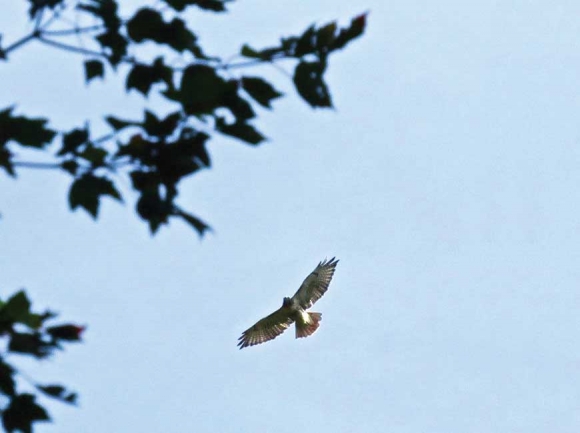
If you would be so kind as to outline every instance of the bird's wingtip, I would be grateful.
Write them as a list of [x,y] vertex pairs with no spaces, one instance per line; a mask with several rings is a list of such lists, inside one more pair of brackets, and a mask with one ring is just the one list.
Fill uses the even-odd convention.
[[334,265],[335,265],[340,261],[338,258],[337,260],[335,256],[329,260],[326,258],[318,264],[321,266]]

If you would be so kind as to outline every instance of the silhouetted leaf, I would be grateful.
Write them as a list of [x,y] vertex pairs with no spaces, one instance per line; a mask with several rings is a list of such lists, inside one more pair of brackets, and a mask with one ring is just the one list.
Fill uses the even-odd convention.
[[313,63],[315,57],[319,63],[324,64],[329,53],[335,50],[342,48],[349,42],[363,33],[366,23],[366,14],[362,14],[352,19],[349,27],[342,29],[337,33],[337,26],[336,22],[331,22],[319,28],[313,25],[308,28],[298,37],[293,37],[283,38],[279,46],[258,50],[246,45],[242,46],[240,54],[245,57],[269,61],[279,58],[286,57],[292,57]]
[[202,9],[210,10],[216,12],[221,12],[226,10],[225,4],[233,0],[164,0],[167,4],[177,11],[180,12],[184,10],[188,6],[195,5]]
[[83,3],[77,4],[76,8],[89,13],[95,17],[101,20],[107,29],[114,31],[118,30],[121,24],[121,20],[118,14],[118,4],[116,0],[83,0]]
[[45,312],[45,314],[41,314],[29,313],[24,319],[19,322],[23,324],[24,324],[30,328],[35,330],[41,327],[43,323],[48,318]]
[[232,114],[236,117],[237,121],[245,121],[255,117],[255,112],[252,107],[250,103],[240,96],[237,89],[237,82],[230,82],[231,86],[231,89],[227,91],[223,98],[222,105],[230,110]]
[[[159,148],[157,157],[154,166],[159,174],[159,181],[167,188],[173,188],[182,178],[191,174],[205,167],[209,166],[209,157],[205,148],[205,142],[208,137],[206,134],[193,132],[189,127],[180,136],[177,140],[166,144]],[[171,200],[172,191],[168,191],[167,198]]]
[[261,53],[258,51],[252,48],[248,45],[244,44],[241,49],[240,54],[245,57],[260,59],[262,59]]
[[76,154],[80,146],[81,146],[87,142],[89,138],[89,134],[88,127],[84,129],[74,129],[68,133],[63,135],[63,144],[57,155],[61,156],[67,154]]
[[109,196],[121,201],[121,197],[114,185],[110,180],[104,177],[98,177],[90,173],[86,173],[74,181],[69,192],[69,204],[72,210],[80,206],[86,210],[93,218],[97,218],[100,199],[101,196]]
[[80,341],[82,334],[87,327],[70,324],[66,324],[64,325],[60,325],[47,328],[46,332],[54,338],[58,340],[75,341]]
[[154,83],[165,82],[170,89],[173,88],[173,73],[172,69],[165,65],[162,58],[157,58],[151,66],[138,64],[133,67],[127,77],[126,86],[126,90],[128,91],[132,88],[134,88],[146,96]]
[[39,359],[47,357],[57,346],[43,340],[41,335],[37,332],[31,333],[26,333],[14,332],[10,334],[10,341],[7,349],[12,352],[31,355]]
[[11,159],[13,155],[12,154],[9,150],[2,148],[0,148],[0,167],[4,168],[4,169],[9,175],[14,176],[15,176],[15,171],[14,173],[13,165]]
[[40,391],[49,396],[69,404],[76,404],[77,395],[76,393],[67,391],[66,388],[60,385],[48,385],[44,386],[38,385],[35,387]]
[[86,12],[101,20],[105,27],[105,31],[94,38],[100,44],[110,63],[115,68],[127,53],[127,48],[129,41],[119,31],[121,24],[121,20],[118,14],[118,4],[116,0],[84,0],[83,3],[77,4],[76,8]]
[[12,140],[18,142],[22,145],[36,148],[40,148],[44,147],[50,143],[56,134],[56,132],[44,126],[49,122],[45,119],[35,118],[29,118],[22,116],[12,116],[13,107],[8,108],[0,111],[0,147]]
[[132,182],[133,188],[139,191],[157,190],[161,181],[158,173],[149,171],[140,171],[136,170],[136,171],[131,172],[130,176]]
[[25,292],[21,290],[9,298],[7,301],[0,304],[0,333],[11,330],[14,324],[19,323],[27,326],[33,329],[37,328],[42,324],[41,316],[30,312],[30,302]]
[[84,62],[85,70],[85,78],[87,84],[94,78],[99,77],[104,77],[104,63],[99,60],[89,60]]
[[205,144],[209,137],[207,134],[198,131],[192,128],[184,128],[181,133],[180,138],[181,145],[187,147],[189,156],[200,162],[200,165],[207,167],[211,166],[210,158],[206,148]]
[[136,42],[142,42],[148,39],[151,40],[155,40],[161,37],[165,24],[163,18],[159,12],[153,9],[145,7],[138,10],[131,19],[127,22],[127,29],[129,37]]
[[332,22],[320,28],[316,32],[316,49],[323,51],[330,51],[333,42],[334,42],[336,35],[337,26],[336,22]]
[[30,4],[29,15],[31,19],[35,17],[38,12],[43,10],[46,8],[54,9],[55,7],[64,2],[64,0],[28,0]]
[[39,421],[47,421],[50,419],[45,409],[41,406],[36,404],[34,395],[25,393],[18,395],[11,399],[10,403],[6,409],[2,412],[2,421],[5,430],[10,433],[16,431],[27,433],[32,433],[32,424]]
[[166,224],[170,215],[173,213],[173,206],[169,203],[161,198],[158,188],[154,189],[149,189],[144,191],[137,203],[137,211],[140,216],[149,223],[150,230],[152,234],[155,234],[161,224]]
[[137,161],[145,165],[154,165],[158,153],[159,143],[154,142],[147,140],[140,134],[134,134],[126,145],[120,145],[116,157],[128,156],[133,161]]
[[181,114],[179,111],[172,113],[162,120],[158,119],[152,112],[145,110],[145,116],[143,126],[148,135],[161,138],[169,136],[174,132],[181,118]]
[[181,84],[178,97],[186,113],[195,115],[211,113],[214,109],[222,105],[226,94],[230,90],[232,86],[216,73],[214,69],[208,66],[199,64],[187,67],[184,72],[181,80]]
[[79,153],[79,157],[80,157],[90,162],[93,167],[97,167],[103,165],[107,156],[108,156],[108,152],[104,149],[93,146],[94,145],[88,145],[83,151]]
[[0,360],[0,392],[6,395],[11,397],[15,395],[15,382],[13,376],[14,370],[11,366]]
[[282,93],[278,92],[270,83],[258,77],[242,77],[242,85],[245,91],[255,100],[261,105],[267,108],[271,108],[271,101],[282,96]]
[[124,36],[115,29],[109,29],[109,30],[99,35],[95,38],[105,50],[107,53],[108,57],[107,57],[112,66],[118,65],[127,53],[128,40]]
[[116,131],[118,131],[130,126],[136,126],[141,124],[138,122],[131,121],[127,121],[113,117],[114,116],[107,116],[106,118],[105,116],[105,121]]
[[30,311],[30,302],[24,291],[21,290],[9,298],[6,303],[4,303],[0,309],[0,316],[2,320],[9,320],[13,322],[20,322],[25,321]]
[[300,36],[296,42],[293,49],[293,55],[297,57],[301,57],[305,55],[313,52],[316,48],[316,30],[314,25],[312,25]]
[[204,222],[195,216],[180,210],[176,212],[176,215],[180,217],[192,227],[197,231],[200,236],[204,235],[206,231],[211,230],[211,228]]
[[159,127],[160,121],[155,114],[148,110],[145,110],[144,116],[143,127],[145,131],[149,135],[153,136],[157,136],[157,131]]
[[297,90],[304,100],[305,100],[313,107],[332,107],[331,97],[327,86],[323,79],[323,75],[327,65],[323,62],[311,62],[301,61],[296,67],[293,79]]
[[345,29],[341,29],[338,35],[331,44],[330,47],[332,50],[341,49],[348,43],[359,36],[363,34],[366,24],[367,13],[364,13],[357,16],[352,19],[349,27]]
[[179,111],[168,114],[160,123],[159,128],[157,132],[158,136],[164,137],[172,135],[182,119],[182,115],[180,111]]
[[46,310],[44,313],[40,314],[34,314],[38,316],[39,316],[41,325],[44,324],[45,321],[50,320],[56,317],[58,317],[58,314],[53,312],[49,310]]
[[178,141],[167,146],[163,147],[159,157],[156,162],[156,168],[159,175],[160,182],[165,186],[174,189],[176,184],[183,177],[192,174],[203,167],[195,158],[190,155],[191,149],[187,147],[187,143]]
[[265,140],[265,137],[251,125],[247,123],[243,122],[236,122],[232,124],[227,124],[223,118],[218,117],[216,120],[216,129],[224,134],[237,138],[251,144],[258,144],[264,140]]
[[134,65],[127,77],[126,86],[126,90],[128,91],[133,88],[137,90],[144,95],[147,96],[152,86],[155,82],[159,81],[158,77],[153,72],[149,66],[141,65]]
[[61,163],[61,167],[66,171],[72,175],[75,176],[79,167],[79,164],[74,160],[66,160]]
[[184,21],[178,18],[174,18],[171,22],[167,24],[165,40],[159,42],[165,43],[177,51],[180,52],[187,50],[199,58],[203,58],[205,57],[196,42],[197,38],[186,26]]
[[197,38],[187,27],[184,21],[178,18],[174,18],[171,22],[165,22],[159,12],[150,8],[145,7],[138,10],[127,24],[127,30],[131,39],[138,43],[148,40],[161,44],[167,45],[179,52],[187,50],[197,57],[203,58],[205,57],[196,42]]

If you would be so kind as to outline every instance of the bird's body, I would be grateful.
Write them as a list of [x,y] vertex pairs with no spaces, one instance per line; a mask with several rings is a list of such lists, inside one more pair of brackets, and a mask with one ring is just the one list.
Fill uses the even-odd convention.
[[315,269],[304,281],[293,297],[285,297],[281,308],[261,320],[245,331],[239,339],[238,345],[240,349],[262,343],[275,338],[286,330],[294,322],[296,329],[296,338],[303,338],[313,334],[320,325],[321,317],[320,313],[306,311],[326,292],[334,273],[338,260],[333,259],[320,262]]
[[296,338],[302,338],[310,335],[319,327],[319,323],[321,319],[321,313],[310,313],[304,310],[300,304],[296,299],[286,297],[283,301],[283,308],[288,316],[292,319],[295,324],[296,330]]

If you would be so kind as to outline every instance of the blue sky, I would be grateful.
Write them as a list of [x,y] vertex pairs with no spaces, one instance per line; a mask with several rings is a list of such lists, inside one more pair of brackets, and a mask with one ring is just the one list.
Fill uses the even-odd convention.
[[[176,222],[153,238],[134,215],[132,204],[103,203],[98,224],[81,212],[69,213],[66,200],[69,178],[49,172],[22,171],[17,182],[3,177],[0,190],[0,294],[4,296],[24,286],[38,307],[58,308],[64,319],[88,324],[85,342],[42,364],[20,363],[29,374],[48,382],[60,381],[81,392],[80,409],[47,402],[55,422],[37,429],[42,432],[162,431],[235,432],[277,431],[440,433],[491,432],[577,432],[580,427],[580,314],[580,192],[580,3],[569,1],[541,2],[367,1],[269,2],[256,0],[233,3],[229,15],[190,14],[205,50],[227,56],[236,52],[244,41],[261,48],[310,25],[340,18],[345,23],[360,12],[371,10],[366,36],[332,58],[328,78],[337,110],[314,112],[301,102],[286,77],[275,70],[264,70],[288,96],[276,103],[274,113],[262,113],[259,123],[271,140],[257,149],[219,137],[210,143],[214,167],[184,183],[180,203],[211,224],[216,231],[200,241],[189,228]],[[17,102],[21,114],[50,114],[54,127],[71,128],[89,119],[95,130],[106,130],[99,117],[113,111],[120,117],[140,117],[143,99],[135,93],[126,96],[121,79],[85,85],[79,57],[31,45],[16,52],[0,69],[2,107]],[[290,332],[267,344],[238,351],[235,342],[242,331],[282,304],[322,258],[336,256],[341,260],[329,290],[313,309],[323,313],[323,323],[314,337],[297,341]],[[25,34],[24,6],[9,1],[0,17],[5,44]],[[160,112],[164,106],[153,99],[146,106]]]

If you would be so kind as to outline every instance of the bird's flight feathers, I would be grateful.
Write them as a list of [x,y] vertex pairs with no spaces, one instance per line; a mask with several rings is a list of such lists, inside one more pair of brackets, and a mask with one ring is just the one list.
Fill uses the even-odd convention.
[[242,348],[259,344],[274,339],[285,331],[294,321],[289,317],[287,308],[282,307],[273,313],[260,320],[254,325],[245,331],[239,339],[238,346]]
[[332,257],[332,259],[322,261],[304,281],[293,297],[294,300],[297,300],[303,309],[308,309],[319,299],[324,295],[328,288],[334,273],[338,260]]

